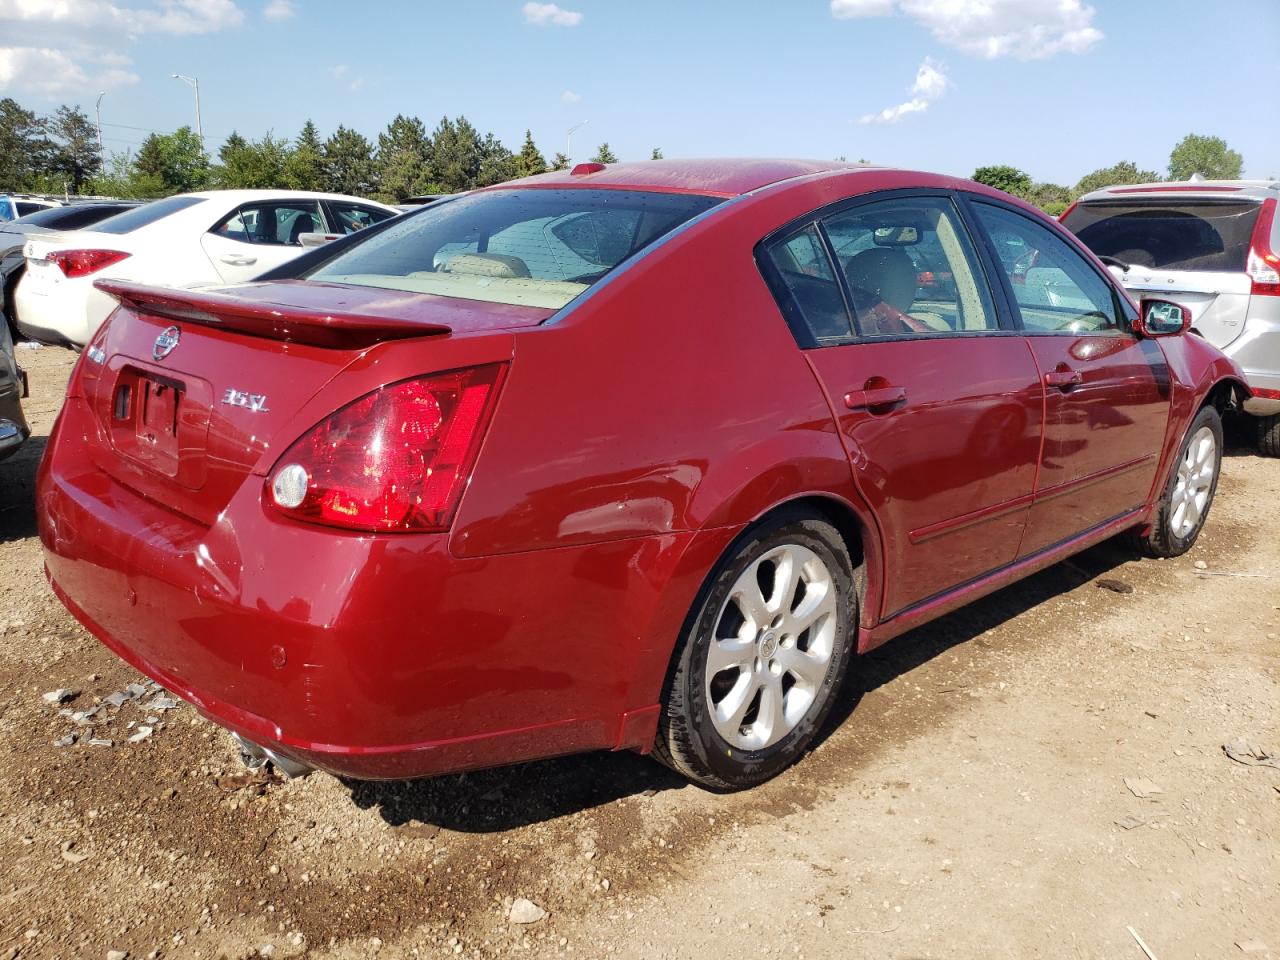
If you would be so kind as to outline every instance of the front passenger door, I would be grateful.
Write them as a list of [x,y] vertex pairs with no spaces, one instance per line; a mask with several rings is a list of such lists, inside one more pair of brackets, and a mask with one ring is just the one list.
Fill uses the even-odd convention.
[[1145,504],[1152,490],[1170,409],[1170,379],[1163,353],[1157,342],[1134,335],[1127,308],[1108,280],[1071,244],[1048,226],[1010,207],[976,199],[970,203],[987,234],[1002,270],[1005,289],[1020,318],[1046,388],[1045,437],[1031,515],[1019,556],[1027,556],[1066,540]]

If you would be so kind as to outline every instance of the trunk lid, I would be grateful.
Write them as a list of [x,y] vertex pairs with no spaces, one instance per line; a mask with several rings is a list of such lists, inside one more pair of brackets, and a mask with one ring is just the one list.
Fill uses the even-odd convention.
[[[401,343],[414,350],[412,375],[449,368],[443,344],[466,334],[537,325],[552,311],[454,300],[378,289],[284,280],[208,291],[171,290],[102,279],[98,287],[119,299],[121,306],[87,348],[72,388],[88,406],[98,436],[89,438],[96,466],[130,489],[202,523],[211,524],[252,473],[298,438],[298,413],[355,360],[368,369],[378,353]],[[389,379],[403,378],[388,370]]]

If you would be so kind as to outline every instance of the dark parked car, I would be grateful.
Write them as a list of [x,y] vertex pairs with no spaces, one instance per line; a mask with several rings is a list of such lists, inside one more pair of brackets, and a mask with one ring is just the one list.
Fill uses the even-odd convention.
[[0,324],[0,460],[7,458],[15,452],[29,436],[29,428],[22,411],[21,401],[27,394],[27,377],[16,362],[14,344],[7,324]]
[[[38,511],[49,579],[69,610],[111,649],[222,725],[286,761],[365,778],[422,776],[592,749],[638,749],[714,790],[752,786],[780,772],[811,744],[857,654],[1113,535],[1127,533],[1150,556],[1178,556],[1196,541],[1213,500],[1223,447],[1219,413],[1248,394],[1240,369],[1202,338],[1183,335],[1190,319],[1178,304],[1149,299],[1140,307],[1072,234],[1026,204],[968,180],[832,163],[722,160],[591,165],[485,189],[367,229],[305,254],[257,282],[210,292],[97,281],[121,303],[83,352],[38,474]],[[999,251],[1015,236],[1037,265],[1017,278]],[[921,285],[918,245],[947,282]]]
[[27,266],[23,252],[25,243],[30,234],[80,229],[140,205],[140,201],[84,201],[61,206],[45,208],[8,222],[0,223],[0,288],[3,292],[4,310],[12,336],[18,337],[12,307],[13,291]]

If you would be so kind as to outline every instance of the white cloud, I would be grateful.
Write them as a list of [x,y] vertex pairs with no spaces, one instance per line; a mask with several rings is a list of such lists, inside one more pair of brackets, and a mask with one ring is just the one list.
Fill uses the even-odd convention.
[[330,72],[334,79],[345,84],[350,91],[357,92],[365,86],[366,81],[364,77],[358,75],[352,76],[349,65],[345,64],[339,64],[331,68]]
[[584,15],[580,12],[567,10],[554,3],[527,2],[521,7],[525,22],[539,26],[551,25],[569,27],[577,26],[582,20]]
[[560,96],[561,101],[566,104],[574,104],[579,102],[583,99],[581,95],[571,90],[566,89]]
[[333,77],[340,80],[344,78],[349,73],[349,66],[346,64],[338,64],[332,68],[331,72]]
[[1104,37],[1092,23],[1096,10],[1079,0],[831,0],[830,8],[833,16],[840,19],[887,16],[896,12],[905,15],[928,29],[936,39],[967,54],[985,59],[1008,57],[1024,60],[1043,59],[1061,53],[1084,53]]
[[263,15],[265,19],[273,21],[281,21],[289,19],[296,15],[296,8],[292,0],[270,0],[263,9]]
[[942,96],[948,86],[949,81],[942,68],[927,57],[918,69],[916,78],[911,88],[912,98],[898,105],[886,108],[876,113],[866,114],[859,118],[859,123],[865,124],[876,123],[896,123],[908,115],[925,112],[933,101]]
[[146,34],[193,35],[212,33],[241,25],[245,14],[234,0],[136,0],[126,5],[103,0],[0,0],[0,34],[10,45],[0,50],[0,89],[19,95],[32,95],[51,99],[89,97],[99,90],[108,90],[140,82],[128,52],[131,42]]

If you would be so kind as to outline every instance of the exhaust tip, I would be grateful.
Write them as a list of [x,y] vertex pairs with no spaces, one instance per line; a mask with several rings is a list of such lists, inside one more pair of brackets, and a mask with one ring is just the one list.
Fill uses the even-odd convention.
[[286,779],[294,779],[304,777],[313,772],[313,768],[301,762],[253,742],[232,731],[230,735],[239,749],[242,763],[251,770],[262,770],[268,763]]

